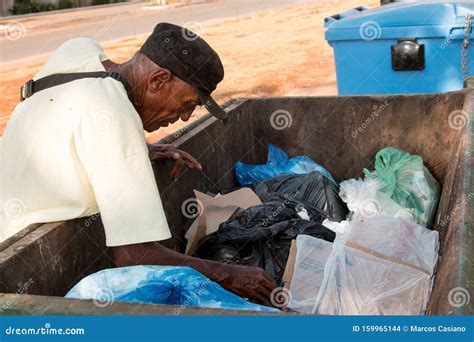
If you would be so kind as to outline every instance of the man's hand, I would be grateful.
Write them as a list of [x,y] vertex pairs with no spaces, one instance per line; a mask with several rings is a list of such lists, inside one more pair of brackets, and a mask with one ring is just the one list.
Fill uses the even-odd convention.
[[113,247],[114,259],[117,267],[131,266],[140,264],[145,265],[189,266],[200,272],[212,280],[218,283],[228,290],[240,296],[265,305],[273,306],[270,299],[271,293],[277,286],[274,282],[263,269],[257,267],[239,266],[224,264],[214,261],[200,259],[182,254],[171,250],[157,243],[150,242],[144,243]]
[[240,296],[267,306],[273,306],[270,299],[271,293],[277,286],[267,273],[262,268],[256,267],[226,265],[219,273],[218,280],[219,284],[228,290]]
[[172,169],[170,173],[170,177],[175,181],[181,173],[183,169],[183,167],[187,167],[201,171],[203,170],[201,164],[188,153],[181,150],[177,149],[171,144],[154,144],[152,145],[147,145],[148,147],[150,160],[154,161],[165,160],[171,160],[175,161],[174,167]]

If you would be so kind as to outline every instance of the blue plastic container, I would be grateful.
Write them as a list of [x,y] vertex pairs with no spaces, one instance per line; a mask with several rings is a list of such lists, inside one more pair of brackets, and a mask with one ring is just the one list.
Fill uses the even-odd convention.
[[326,32],[325,37],[334,50],[337,78],[338,91],[340,95],[367,94],[433,93],[452,91],[462,89],[464,78],[474,74],[474,36],[472,28],[468,32],[469,44],[466,50],[467,54],[466,68],[462,68],[462,54],[467,15],[472,14],[474,27],[474,2],[456,2],[426,1],[419,3],[396,3],[371,9],[360,7],[325,19]]

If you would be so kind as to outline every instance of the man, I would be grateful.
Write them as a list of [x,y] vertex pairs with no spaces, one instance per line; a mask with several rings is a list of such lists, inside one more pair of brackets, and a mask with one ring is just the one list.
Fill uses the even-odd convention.
[[[277,286],[261,268],[225,265],[216,262],[189,257],[170,250],[154,242],[167,239],[171,236],[149,159],[173,159],[176,163],[170,175],[175,179],[183,166],[200,169],[200,164],[188,154],[166,145],[148,151],[143,130],[153,131],[179,120],[188,121],[196,105],[205,105],[211,114],[224,119],[227,113],[209,96],[224,76],[223,66],[216,52],[201,38],[176,25],[161,23],[131,60],[121,64],[110,61],[95,41],[87,38],[77,38],[64,43],[36,75],[33,82],[27,83],[22,91],[23,101],[19,103],[12,114],[0,143],[0,204],[4,209],[0,216],[0,240],[4,240],[32,223],[66,220],[91,215],[100,211],[105,231],[107,245],[113,249],[116,266],[127,266],[139,264],[184,265],[192,267],[236,294],[268,305],[271,291]],[[74,73],[85,77],[73,80],[67,78]],[[115,76],[92,77],[98,73]]]

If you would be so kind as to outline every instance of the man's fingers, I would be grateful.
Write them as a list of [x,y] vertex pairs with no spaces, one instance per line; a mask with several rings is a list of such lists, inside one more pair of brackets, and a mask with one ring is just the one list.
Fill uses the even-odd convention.
[[266,306],[273,307],[274,307],[274,306],[270,300],[269,297],[264,297],[262,301],[261,299],[261,303]]
[[178,159],[175,163],[170,173],[170,177],[174,180],[176,180],[180,174],[184,163],[182,159]]
[[261,283],[263,287],[267,288],[270,292],[274,290],[277,286],[273,279],[266,273],[263,273],[262,277],[262,281]]
[[183,158],[180,159],[183,161],[184,165],[185,165],[190,168],[196,168],[196,165],[189,161]]
[[256,285],[259,287],[257,289],[259,293],[263,295],[267,298],[269,298],[273,289],[270,284],[266,281],[257,281]]
[[262,280],[264,281],[259,282],[259,285],[262,286],[260,287],[264,289],[268,292],[269,296],[271,292],[277,287],[275,283],[272,281]]
[[180,157],[179,153],[175,152],[152,152],[150,155],[150,159],[153,161],[160,160],[164,160],[168,159],[175,160],[179,159]]
[[249,288],[245,288],[240,292],[244,292],[244,295],[240,295],[247,298],[253,301],[258,301],[256,302],[264,303],[264,305],[271,305],[271,303],[269,299],[270,297],[270,292],[264,288],[260,288],[260,284],[256,283],[256,288],[248,287]]
[[272,306],[271,302],[269,298],[271,296],[263,294],[260,292],[257,291],[253,292],[254,296],[253,297],[257,300],[264,305],[268,306]]
[[195,167],[199,170],[202,170],[202,166],[201,165],[197,160],[188,153],[184,151],[180,151],[183,158],[185,159],[189,162]]
[[237,288],[232,288],[228,290],[239,296],[246,299],[248,298],[250,299],[248,295],[248,294],[245,293]]
[[230,287],[232,288],[228,288],[228,290],[241,297],[264,304],[264,305],[271,306],[271,303],[269,299],[269,295],[267,296],[263,294],[249,288],[244,288]]
[[167,149],[155,150],[151,149],[149,153],[150,160],[154,161],[165,160],[174,160],[177,162],[169,175],[175,180],[179,175],[183,166],[185,165],[189,168],[195,168],[201,171],[202,169],[202,165],[188,153],[177,149],[167,146],[166,145]]

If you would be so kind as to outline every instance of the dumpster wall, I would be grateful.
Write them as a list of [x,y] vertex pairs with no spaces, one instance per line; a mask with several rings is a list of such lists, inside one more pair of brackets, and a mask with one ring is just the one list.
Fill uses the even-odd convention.
[[[238,101],[230,106],[229,118],[226,123],[210,117],[165,139],[195,156],[204,166],[204,174],[189,169],[174,183],[168,178],[172,163],[154,163],[154,170],[169,223],[174,237],[165,242],[166,246],[183,251],[185,227],[189,220],[182,214],[182,204],[193,196],[192,189],[217,192],[221,189],[235,186],[233,165],[240,160],[247,163],[265,163],[267,143],[272,143],[283,148],[291,155],[306,154],[327,168],[337,180],[361,176],[363,167],[373,169],[375,153],[385,146],[393,146],[421,156],[432,173],[444,187],[435,226],[440,233],[441,243],[441,255],[428,314],[473,314],[472,306],[454,307],[449,304],[448,296],[453,287],[462,287],[473,293],[473,273],[468,261],[472,259],[472,224],[474,216],[468,200],[474,188],[471,172],[473,161],[471,154],[471,125],[460,126],[458,121],[453,121],[452,113],[473,116],[471,101],[474,97],[461,92],[443,94],[382,96],[274,98],[256,99]],[[30,234],[0,253],[0,269],[1,291],[12,293],[18,292],[18,282],[25,282],[31,277],[34,281],[26,292],[31,294],[62,295],[85,275],[112,264],[105,248],[100,220],[95,219],[85,228],[85,219],[65,222],[55,229],[40,227],[36,238]],[[13,270],[22,270],[18,276],[12,276]]]

